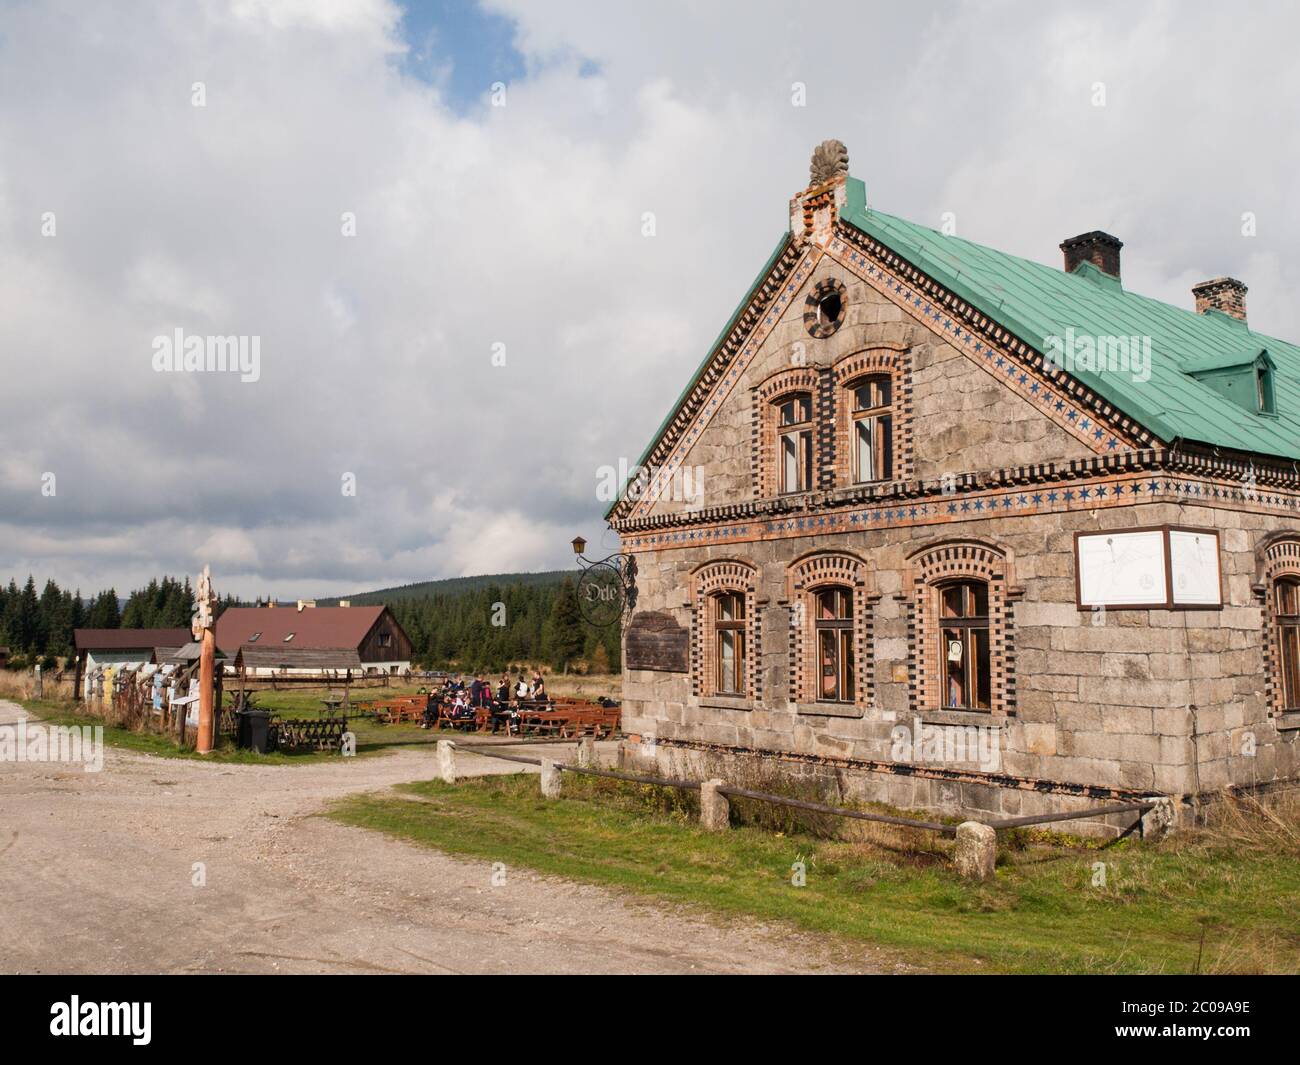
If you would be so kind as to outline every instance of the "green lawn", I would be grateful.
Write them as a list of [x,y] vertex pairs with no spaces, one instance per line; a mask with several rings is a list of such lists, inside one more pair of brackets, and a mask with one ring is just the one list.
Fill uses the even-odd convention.
[[[338,804],[329,816],[453,853],[660,897],[722,913],[738,913],[870,942],[917,964],[939,970],[1054,973],[1296,972],[1300,965],[1300,932],[1293,909],[1300,894],[1300,864],[1294,822],[1282,845],[1266,833],[1254,841],[1207,830],[1156,844],[1128,842],[1107,846],[1062,843],[1060,838],[1004,851],[994,883],[973,886],[950,873],[945,843],[923,844],[920,851],[874,842],[831,840],[745,827],[714,835],[696,828],[689,805],[660,789],[565,775],[565,799],[541,801],[536,776],[482,777],[451,786],[433,782],[400,786],[409,798],[380,794],[353,797]],[[792,886],[792,867],[798,860],[806,865],[806,886]],[[1093,886],[1097,862],[1105,862],[1105,887]]]
[[[179,748],[173,739],[152,732],[105,726],[104,739],[106,745],[169,758],[198,758],[234,763],[295,766],[337,760],[341,755],[331,752],[273,753],[262,755],[224,743],[209,755],[198,755],[191,742]],[[405,746],[417,746],[433,743],[450,734],[420,729],[416,724],[382,725],[367,717],[352,717],[348,726],[357,738],[357,757],[365,757]],[[322,691],[257,692],[254,705],[284,717],[307,718],[320,716]],[[78,704],[65,700],[24,700],[17,700],[31,713],[52,725],[81,726],[104,725],[103,720],[79,712]],[[376,698],[391,698],[391,693],[376,688]]]

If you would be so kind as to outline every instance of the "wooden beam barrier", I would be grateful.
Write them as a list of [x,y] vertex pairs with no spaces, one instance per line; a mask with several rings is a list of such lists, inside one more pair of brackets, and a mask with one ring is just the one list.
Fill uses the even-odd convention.
[[[714,787],[718,795],[750,799],[818,813],[935,832],[950,838],[958,836],[958,826],[875,813],[760,792],[724,784]],[[1135,801],[1107,805],[1086,810],[1032,815],[998,820],[985,823],[966,822],[996,831],[1063,821],[1097,817],[1126,812],[1146,813],[1157,806],[1153,801]],[[566,763],[552,763],[555,771],[576,773],[633,783],[700,791],[702,782],[679,779],[645,776]],[[491,750],[488,744],[460,748],[472,753],[541,767],[543,760]],[[571,740],[539,740],[535,741],[519,741],[515,746],[559,742],[575,742]]]
[[1154,808],[1155,804],[1151,802],[1135,801],[1134,802],[1113,804],[1086,810],[1063,813],[1053,813],[1015,817],[988,822],[989,826],[997,830],[1003,830],[1062,821],[1089,818],[1128,812],[1145,812]]

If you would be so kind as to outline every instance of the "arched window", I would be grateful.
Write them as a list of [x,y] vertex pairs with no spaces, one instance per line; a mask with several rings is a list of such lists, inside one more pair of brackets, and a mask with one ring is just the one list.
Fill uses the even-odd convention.
[[952,583],[938,587],[939,608],[937,616],[945,680],[943,698],[945,708],[988,710],[991,706],[991,666],[989,604],[988,585],[982,581],[969,580]]
[[911,478],[914,469],[911,373],[913,365],[908,347],[882,344],[841,357],[832,367],[833,383],[829,390],[833,399],[833,455],[834,483],[838,486],[877,484]]
[[812,406],[811,393],[788,394],[777,401],[778,461],[778,488],[782,494],[809,491],[812,486],[813,449]]
[[1278,666],[1281,708],[1285,713],[1300,710],[1300,577],[1288,576],[1274,581],[1274,611],[1277,630]]
[[714,665],[715,689],[716,694],[739,695],[745,693],[746,665],[746,616],[744,595],[733,592],[723,592],[712,596],[713,614],[715,661]]
[[691,692],[696,697],[722,696],[756,701],[761,696],[762,671],[759,660],[761,641],[761,613],[757,596],[757,569],[750,563],[736,559],[720,559],[703,564],[692,572],[691,617]]
[[1260,567],[1258,588],[1261,594],[1265,617],[1264,643],[1267,666],[1268,703],[1274,714],[1291,714],[1300,712],[1300,536],[1293,532],[1281,532],[1266,538],[1259,547],[1257,556]]
[[852,424],[853,471],[855,483],[863,483],[891,480],[893,476],[892,381],[890,375],[875,375],[856,381],[852,388]]
[[1003,716],[1015,710],[1014,621],[1010,604],[1022,594],[1011,580],[1012,559],[1003,549],[982,542],[955,540],[923,548],[909,558],[911,668],[917,709],[922,712],[941,710],[971,711]]
[[853,703],[855,699],[855,673],[853,599],[851,589],[837,586],[819,590],[815,596],[816,611],[814,619],[818,667],[817,701]]
[[846,712],[846,707],[863,707],[870,702],[873,679],[869,654],[872,618],[871,574],[865,562],[847,551],[816,551],[793,562],[787,572],[790,621],[789,698],[805,713],[817,713],[812,704],[823,704],[823,711],[832,716],[857,716]]

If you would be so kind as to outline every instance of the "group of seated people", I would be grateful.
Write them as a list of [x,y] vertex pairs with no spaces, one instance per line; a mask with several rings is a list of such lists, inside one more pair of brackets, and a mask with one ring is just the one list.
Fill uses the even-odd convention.
[[503,729],[509,734],[522,706],[537,706],[549,702],[544,679],[540,672],[534,671],[530,682],[522,671],[512,680],[509,674],[503,674],[496,688],[480,673],[468,681],[462,676],[448,677],[442,687],[429,691],[420,728],[433,728],[439,720],[474,722],[482,709],[490,711],[493,733]]

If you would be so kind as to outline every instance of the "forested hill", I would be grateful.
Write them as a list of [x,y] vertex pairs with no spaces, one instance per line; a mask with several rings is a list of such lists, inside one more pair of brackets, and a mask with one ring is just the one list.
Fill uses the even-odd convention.
[[509,665],[550,666],[556,669],[583,668],[596,672],[616,671],[620,668],[621,636],[618,626],[597,630],[583,621],[579,608],[575,574],[565,571],[487,575],[426,582],[346,597],[352,605],[386,604],[413,641],[415,661],[430,667],[497,671]]
[[476,591],[489,586],[505,586],[526,585],[559,586],[566,576],[576,577],[576,571],[553,571],[508,573],[470,576],[427,581],[344,596],[317,600],[320,606],[336,605],[343,599],[355,605],[392,604],[404,600],[426,598],[437,595],[457,595]]
[[[620,669],[620,628],[595,629],[583,621],[578,603],[575,572],[554,571],[487,575],[423,582],[346,597],[353,605],[387,604],[413,641],[415,662],[437,668],[499,670],[507,665],[548,666],[558,669],[583,668],[598,672]],[[123,606],[114,589],[103,590],[88,600],[47,580],[42,591],[30,575],[23,587],[13,580],[0,587],[0,645],[9,648],[9,664],[16,669],[42,659],[51,667],[72,654],[74,628],[188,628],[193,596],[189,580],[164,577],[132,592]],[[321,606],[336,605],[339,599],[319,600]],[[219,604],[219,610],[235,602],[228,597]]]

